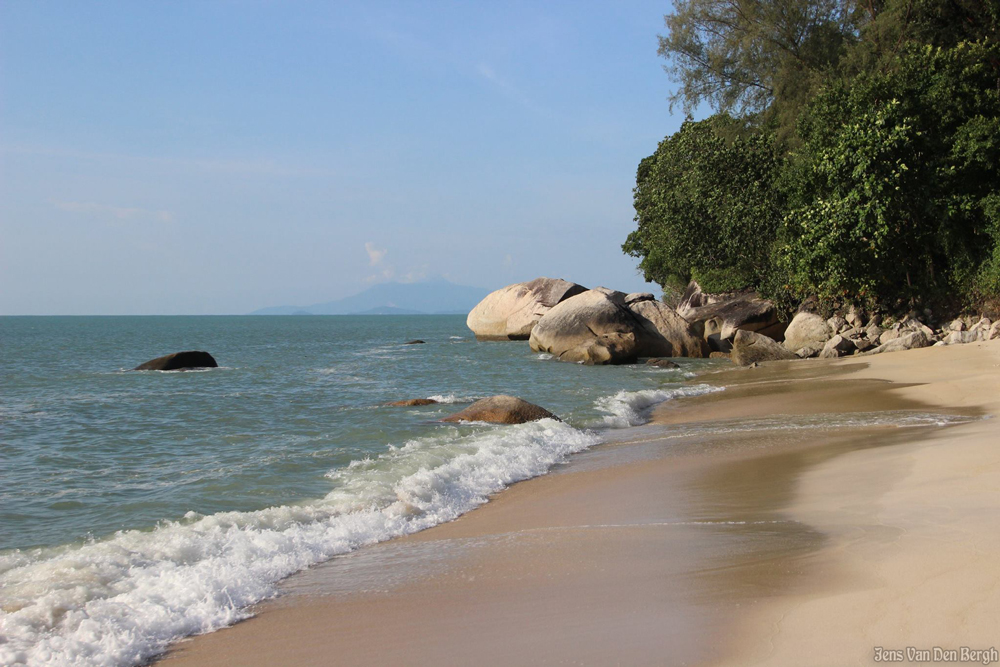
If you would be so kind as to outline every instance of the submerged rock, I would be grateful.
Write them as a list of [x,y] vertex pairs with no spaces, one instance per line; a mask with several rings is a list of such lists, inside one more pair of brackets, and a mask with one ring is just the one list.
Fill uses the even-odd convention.
[[183,351],[162,356],[146,362],[133,369],[139,371],[147,371],[151,370],[160,371],[183,370],[202,368],[217,368],[219,363],[206,351]]
[[427,343],[423,340],[417,339],[409,341],[403,344],[408,345],[423,344]]
[[516,397],[505,395],[499,395],[479,400],[459,412],[441,420],[445,422],[473,421],[506,424],[517,424],[549,418],[558,419],[554,414],[539,406]]
[[646,365],[649,365],[662,368],[675,369],[679,368],[679,365],[672,361],[668,359],[658,358],[651,358],[646,361]]
[[734,337],[731,358],[736,365],[749,365],[755,362],[794,359],[798,358],[795,353],[787,349],[781,344],[767,336],[746,330],[738,330]]
[[429,398],[418,398],[414,399],[409,399],[391,402],[384,405],[390,407],[403,407],[422,406],[436,404],[439,402]]
[[539,319],[556,305],[573,296],[586,291],[586,287],[564,280],[541,277],[529,282],[513,284],[490,293],[472,309],[467,318],[467,325],[479,340],[526,340]]

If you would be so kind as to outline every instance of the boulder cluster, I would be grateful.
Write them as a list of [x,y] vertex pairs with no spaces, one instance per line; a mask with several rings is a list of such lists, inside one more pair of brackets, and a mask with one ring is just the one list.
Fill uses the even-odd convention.
[[939,329],[932,328],[915,317],[908,317],[890,324],[877,314],[865,318],[857,308],[849,307],[844,314],[825,318],[807,310],[801,310],[792,319],[785,332],[783,346],[800,358],[816,357],[831,358],[857,354],[876,354],[937,345],[949,345],[988,340],[1000,337],[1000,322],[994,323],[988,318],[975,318],[965,317],[953,320]]
[[693,282],[676,309],[646,293],[626,293],[601,287],[591,289],[559,279],[539,278],[532,281],[508,286],[490,294],[469,313],[467,324],[479,340],[527,340],[532,350],[553,355],[561,360],[587,364],[611,364],[632,363],[641,357],[707,357],[716,352],[729,355],[736,332],[742,330],[780,336],[784,328],[772,304],[751,293],[707,295]]
[[587,364],[633,363],[640,358],[681,357],[729,357],[735,364],[748,365],[764,361],[815,357],[831,358],[857,354],[874,354],[934,345],[945,345],[1000,338],[1000,324],[985,318],[960,318],[935,331],[914,316],[890,323],[877,314],[867,316],[853,306],[829,318],[817,314],[807,302],[789,322],[783,322],[773,304],[750,291],[707,295],[695,281],[689,284],[675,309],[646,293],[625,293],[601,287],[590,289],[564,280],[541,277],[526,283],[517,283],[491,293],[471,311],[466,322],[479,340],[527,340],[533,351],[551,354],[561,360]]

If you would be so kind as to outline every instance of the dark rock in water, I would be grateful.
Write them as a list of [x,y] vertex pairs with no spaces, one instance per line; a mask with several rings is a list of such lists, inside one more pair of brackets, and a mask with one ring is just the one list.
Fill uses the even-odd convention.
[[417,398],[415,399],[408,399],[387,403],[386,406],[393,407],[403,407],[422,406],[436,404],[439,402],[435,400],[427,398]]
[[412,340],[405,343],[407,345],[421,344],[425,344],[425,341],[417,339],[413,340]]
[[672,361],[668,359],[656,358],[652,358],[647,360],[646,364],[649,365],[658,367],[663,368],[675,369],[679,368],[679,365]]
[[504,395],[498,395],[477,401],[463,410],[440,421],[447,422],[475,421],[504,424],[518,424],[548,418],[559,419],[555,415],[541,407],[528,402],[516,397]]
[[215,368],[219,365],[210,354],[204,351],[182,351],[153,359],[138,366],[133,370],[142,371],[152,370],[159,371],[184,370],[199,368]]

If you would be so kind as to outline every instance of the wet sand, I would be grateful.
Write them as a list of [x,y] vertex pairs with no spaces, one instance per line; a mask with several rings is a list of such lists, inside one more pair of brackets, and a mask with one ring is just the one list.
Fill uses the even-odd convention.
[[[633,431],[634,440],[595,447],[549,475],[515,485],[484,506],[450,523],[340,557],[287,580],[285,596],[259,606],[259,615],[231,628],[180,643],[161,661],[163,665],[512,664],[734,664],[819,665],[872,664],[873,646],[997,645],[1000,532],[1000,441],[994,419],[947,427],[846,426],[844,415],[864,416],[881,411],[915,411],[976,416],[1000,410],[1000,341],[829,362],[792,362],[718,373],[701,379],[727,386],[725,392],[667,403],[656,411],[654,425]],[[839,424],[836,428],[773,428],[827,418]]]

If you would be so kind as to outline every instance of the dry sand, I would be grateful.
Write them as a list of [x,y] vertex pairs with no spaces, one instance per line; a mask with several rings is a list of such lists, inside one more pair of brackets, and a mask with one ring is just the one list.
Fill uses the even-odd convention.
[[1000,436],[996,419],[976,419],[961,426],[908,428],[881,426],[800,429],[746,428],[880,411],[917,410],[976,416],[1000,411],[1000,340],[830,362],[789,362],[716,374],[708,380],[729,386],[725,392],[665,404],[638,441],[600,446],[549,475],[518,484],[457,521],[340,557],[287,580],[288,595],[261,606],[259,616],[231,628],[182,642],[161,661],[163,665],[514,664],[663,665],[703,664],[832,665],[873,664],[874,648],[1000,646]]

